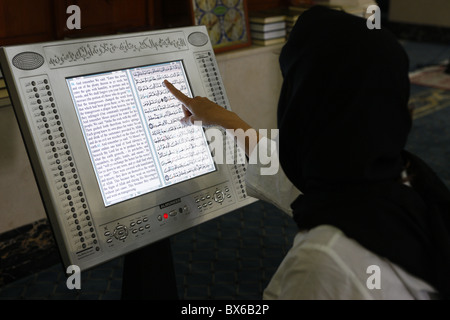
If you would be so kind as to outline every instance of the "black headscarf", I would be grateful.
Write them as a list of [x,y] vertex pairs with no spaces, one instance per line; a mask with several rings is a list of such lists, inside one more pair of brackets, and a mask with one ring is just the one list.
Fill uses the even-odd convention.
[[[450,297],[450,193],[446,187],[423,161],[404,150],[412,122],[408,106],[410,85],[408,75],[409,62],[407,54],[394,36],[383,28],[370,30],[363,19],[338,11],[316,6],[301,15],[280,55],[280,66],[284,79],[278,107],[278,126],[280,130],[280,162],[287,176],[302,193],[292,205],[295,220],[300,229],[309,229],[322,224],[333,225],[371,251],[399,265],[409,272],[433,285],[443,297]],[[407,167],[412,177],[412,189],[401,182],[401,172]]]

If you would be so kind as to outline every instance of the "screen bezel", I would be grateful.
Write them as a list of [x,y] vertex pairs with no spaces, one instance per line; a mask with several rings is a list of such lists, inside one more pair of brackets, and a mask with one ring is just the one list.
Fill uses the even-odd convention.
[[68,139],[78,171],[79,178],[83,185],[89,206],[95,222],[99,225],[124,217],[124,211],[130,215],[146,210],[159,204],[167,202],[177,198],[189,195],[206,188],[211,187],[211,180],[218,184],[228,180],[226,164],[215,163],[216,171],[199,176],[190,180],[184,181],[113,205],[105,207],[95,174],[71,97],[70,91],[64,79],[83,75],[99,73],[112,70],[132,69],[141,66],[153,65],[170,61],[182,61],[193,96],[207,96],[205,86],[201,79],[200,71],[191,50],[183,51],[150,56],[126,58],[126,59],[86,64],[61,68],[54,70],[48,75],[59,107],[61,119],[67,134]]

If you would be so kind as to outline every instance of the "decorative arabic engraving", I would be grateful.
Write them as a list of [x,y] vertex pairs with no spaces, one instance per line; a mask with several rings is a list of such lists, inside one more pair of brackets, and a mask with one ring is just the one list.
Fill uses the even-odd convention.
[[157,35],[141,37],[132,37],[113,39],[109,41],[94,41],[81,43],[53,46],[49,46],[44,48],[48,63],[51,68],[56,68],[71,65],[76,65],[88,62],[96,62],[123,58],[143,55],[164,53],[183,50],[187,50],[188,48],[183,32],[177,32],[161,35]]

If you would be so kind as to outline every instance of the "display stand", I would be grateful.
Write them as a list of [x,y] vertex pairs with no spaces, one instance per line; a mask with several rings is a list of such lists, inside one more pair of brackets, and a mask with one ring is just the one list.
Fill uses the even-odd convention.
[[177,287],[171,249],[170,237],[133,252],[126,255],[124,259],[122,290],[122,300],[177,300],[178,296]]

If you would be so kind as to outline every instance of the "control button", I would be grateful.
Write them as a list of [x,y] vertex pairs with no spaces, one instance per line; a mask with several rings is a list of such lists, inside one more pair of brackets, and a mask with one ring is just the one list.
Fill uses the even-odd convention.
[[158,215],[157,218],[158,221],[162,221],[163,217],[162,219],[162,215]]
[[173,210],[169,212],[169,215],[172,216],[176,216],[178,212],[176,211],[178,210]]
[[114,237],[115,237],[120,240],[122,240],[126,238],[128,234],[127,228],[126,227],[122,225],[117,225],[113,233]]
[[217,203],[222,203],[224,200],[224,193],[219,190],[218,191],[220,192],[215,191],[217,192],[214,195],[214,201],[219,202]]
[[149,223],[148,225],[147,223],[145,226],[146,229],[149,229],[150,227]]

